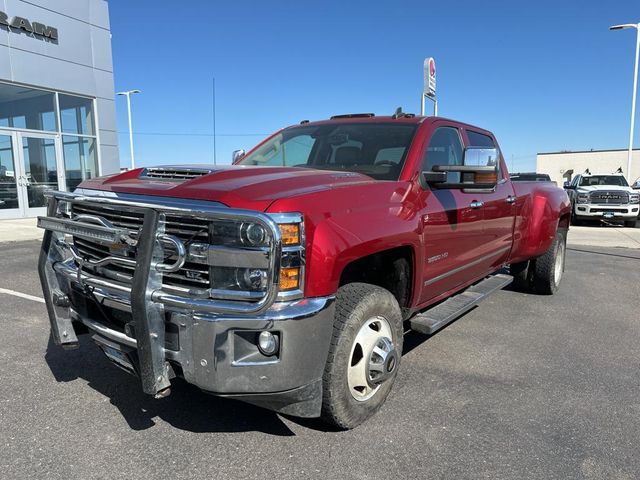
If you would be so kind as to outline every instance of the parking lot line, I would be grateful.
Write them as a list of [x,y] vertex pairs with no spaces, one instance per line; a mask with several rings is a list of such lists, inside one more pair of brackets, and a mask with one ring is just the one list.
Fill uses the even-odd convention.
[[0,289],[0,294],[5,294],[14,296],[30,300],[41,303],[45,303],[44,299],[40,297],[38,297],[7,289],[1,288]]

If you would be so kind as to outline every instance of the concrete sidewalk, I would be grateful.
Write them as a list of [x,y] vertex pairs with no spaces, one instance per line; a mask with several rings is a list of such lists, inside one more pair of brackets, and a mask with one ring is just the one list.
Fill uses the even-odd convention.
[[43,230],[36,227],[36,218],[28,218],[24,219],[0,220],[0,243],[27,240],[37,240],[42,238]]
[[628,228],[613,226],[602,226],[571,226],[569,230],[568,241],[568,246],[588,246],[608,248],[613,247],[631,248],[640,249],[640,228]]

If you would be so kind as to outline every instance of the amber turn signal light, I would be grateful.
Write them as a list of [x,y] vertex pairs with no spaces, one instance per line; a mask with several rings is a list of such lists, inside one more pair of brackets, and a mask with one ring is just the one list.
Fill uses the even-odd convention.
[[300,268],[281,268],[280,273],[280,290],[290,290],[294,289],[299,288],[300,282]]
[[300,224],[279,224],[282,240],[283,245],[294,245],[300,243]]
[[476,173],[475,176],[475,183],[482,183],[493,184],[497,183],[497,173],[493,172],[489,173]]

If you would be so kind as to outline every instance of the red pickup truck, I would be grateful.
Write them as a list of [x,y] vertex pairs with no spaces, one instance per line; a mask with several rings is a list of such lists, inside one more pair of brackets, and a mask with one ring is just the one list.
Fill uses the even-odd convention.
[[239,399],[291,415],[322,418],[342,428],[353,428],[375,413],[387,398],[399,370],[405,326],[429,335],[463,314],[492,292],[517,279],[519,287],[545,294],[554,294],[563,274],[570,205],[566,192],[550,183],[512,183],[494,135],[487,130],[440,117],[421,117],[399,112],[392,116],[353,114],[288,127],[271,136],[248,153],[236,153],[233,166],[168,166],[144,168],[85,181],[73,192],[49,192],[48,215],[37,220],[45,233],[38,267],[55,342],[67,348],[77,347],[79,334],[88,333],[114,364],[140,377],[144,392],[160,397],[169,394],[171,378],[178,376],[210,393]]

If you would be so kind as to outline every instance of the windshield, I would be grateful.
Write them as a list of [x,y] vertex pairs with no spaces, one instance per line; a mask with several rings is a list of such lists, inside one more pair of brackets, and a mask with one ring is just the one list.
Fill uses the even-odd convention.
[[579,186],[593,186],[597,185],[612,186],[620,186],[627,187],[628,183],[624,177],[620,175],[595,175],[589,176],[582,177]]
[[394,180],[398,179],[417,126],[413,124],[371,123],[342,123],[322,125],[293,127],[286,129],[253,152],[240,160],[237,164],[245,165],[300,167],[355,172],[364,174],[379,180]]

